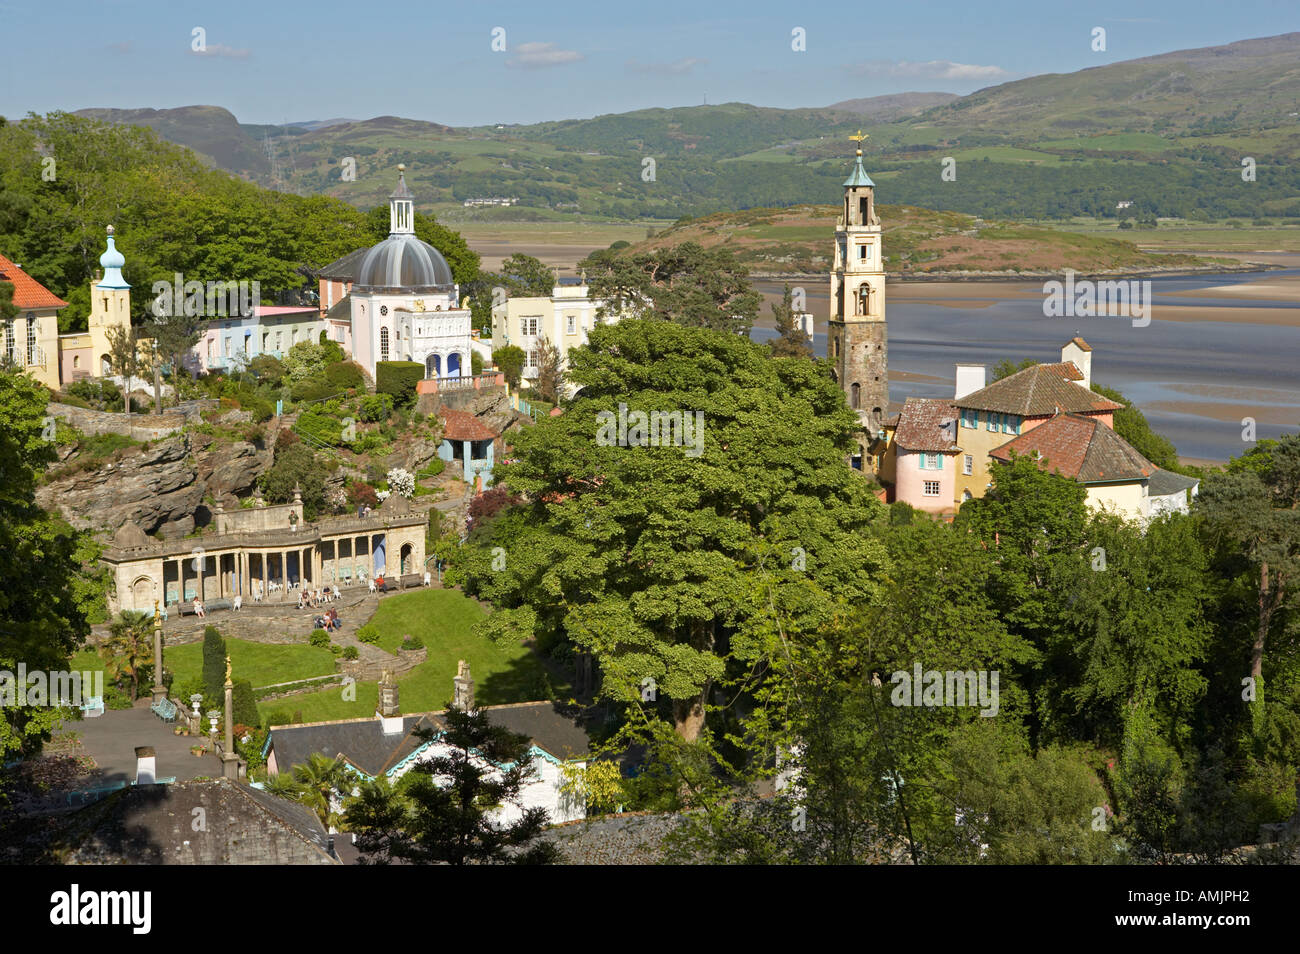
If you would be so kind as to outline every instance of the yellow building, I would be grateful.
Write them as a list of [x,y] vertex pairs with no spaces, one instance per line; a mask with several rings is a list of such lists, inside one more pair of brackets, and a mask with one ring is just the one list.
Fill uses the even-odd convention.
[[19,312],[0,326],[0,351],[8,365],[24,370],[41,383],[53,388],[59,388],[59,360],[58,311],[68,304],[26,273],[20,265],[0,254],[0,281],[12,285],[12,302]]

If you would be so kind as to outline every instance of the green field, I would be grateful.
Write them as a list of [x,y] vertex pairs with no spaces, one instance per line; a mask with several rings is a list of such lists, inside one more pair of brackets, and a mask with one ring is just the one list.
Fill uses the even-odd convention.
[[[328,649],[313,647],[305,644],[285,645],[257,643],[228,637],[226,643],[234,675],[249,680],[255,689],[264,686],[330,674],[335,671],[334,658]],[[202,674],[202,641],[165,648],[165,666],[175,674],[175,683],[179,685]],[[103,662],[93,650],[83,650],[73,657],[72,668],[77,670],[104,669]]]
[[1140,245],[1160,248],[1217,251],[1300,251],[1300,226],[1278,226],[1272,227],[1244,225],[1240,228],[1225,227],[1221,225],[1162,225],[1156,229],[1135,228],[1121,231],[1114,223],[1073,221],[1069,223],[1043,223],[1048,227],[1064,231],[1118,238]]
[[[485,705],[527,701],[546,698],[545,670],[528,647],[501,646],[473,635],[472,626],[488,614],[478,603],[454,590],[427,589],[384,599],[372,622],[381,629],[380,647],[395,650],[405,634],[420,636],[429,652],[426,662],[399,679],[400,703],[404,713],[441,710],[449,700],[459,659],[469,662],[476,685],[476,701]],[[355,685],[355,701],[344,700],[341,687],[264,702],[258,705],[263,718],[275,712],[287,717],[299,712],[305,722],[367,717],[375,711],[378,684],[366,681]]]

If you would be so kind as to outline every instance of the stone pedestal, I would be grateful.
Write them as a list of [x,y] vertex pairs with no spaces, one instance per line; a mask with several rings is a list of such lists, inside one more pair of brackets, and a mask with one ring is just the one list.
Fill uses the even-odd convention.
[[239,759],[237,755],[232,752],[227,752],[222,758],[222,777],[234,781],[239,780]]

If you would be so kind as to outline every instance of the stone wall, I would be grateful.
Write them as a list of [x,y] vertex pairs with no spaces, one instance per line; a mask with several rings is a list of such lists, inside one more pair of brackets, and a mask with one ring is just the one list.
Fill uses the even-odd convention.
[[139,441],[152,441],[178,433],[186,424],[186,415],[176,412],[166,413],[161,416],[153,415],[106,412],[63,404],[51,403],[48,407],[49,414],[63,420],[87,435],[97,435],[107,433],[123,434]]

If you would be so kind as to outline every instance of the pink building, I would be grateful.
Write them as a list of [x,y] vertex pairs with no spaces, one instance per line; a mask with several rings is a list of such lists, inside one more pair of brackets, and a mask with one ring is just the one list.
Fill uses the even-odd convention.
[[957,458],[961,449],[956,442],[958,412],[950,400],[908,398],[898,417],[890,449],[885,458],[882,481],[893,485],[893,498],[932,514],[953,514],[958,462]]

